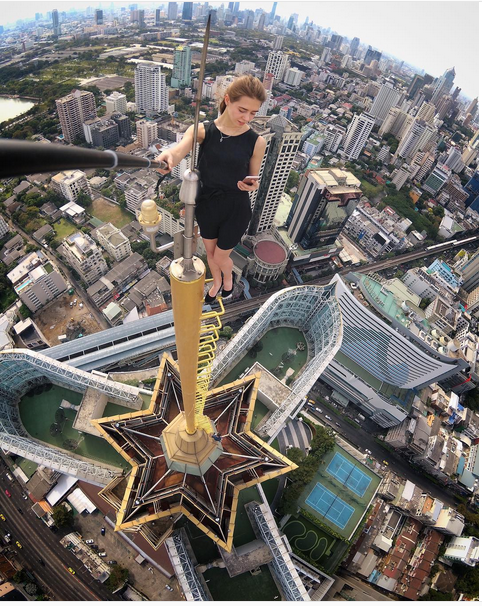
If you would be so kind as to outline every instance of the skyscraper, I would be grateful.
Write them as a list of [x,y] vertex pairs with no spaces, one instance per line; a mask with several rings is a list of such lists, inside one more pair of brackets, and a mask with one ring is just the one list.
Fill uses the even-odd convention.
[[188,46],[180,46],[175,49],[172,75],[171,82],[171,87],[176,88],[183,88],[191,86],[191,48]]
[[330,48],[332,48],[332,50],[336,51],[340,50],[341,45],[343,41],[343,37],[339,35],[333,34],[332,33],[331,38],[329,44]]
[[177,18],[178,5],[177,2],[169,2],[168,5],[168,14],[167,16],[168,20],[176,20]]
[[270,117],[256,117],[251,123],[252,129],[267,140],[267,145],[264,157],[262,161],[260,172],[261,177],[259,189],[250,195],[253,214],[247,233],[252,236],[270,229],[275,216],[300,143],[302,134],[297,127],[284,117],[280,115]]
[[96,9],[95,14],[95,24],[98,25],[102,25],[103,23],[103,11],[99,9]]
[[346,136],[343,145],[344,154],[350,159],[357,159],[366,143],[375,123],[374,117],[364,111],[362,114],[354,116],[348,128]]
[[265,74],[273,74],[275,80],[279,82],[283,77],[286,70],[289,66],[289,61],[288,56],[281,51],[269,51],[268,58],[265,70]]
[[368,50],[367,50],[363,61],[366,65],[370,65],[372,61],[380,61],[382,54],[381,52],[374,50],[369,46]]
[[318,246],[325,246],[334,243],[346,221],[353,211],[362,195],[362,191],[359,187],[361,182],[349,172],[338,169],[313,169],[305,172],[300,182],[287,220],[289,237],[293,243],[301,243],[302,247],[306,249]]
[[275,14],[276,14],[277,2],[273,2],[272,8],[269,17],[269,22],[270,24],[274,22]]
[[466,207],[471,207],[478,211],[479,187],[479,172],[480,171],[476,170],[473,175],[464,188],[464,189],[469,194],[469,198],[465,201]]
[[434,126],[427,124],[421,120],[415,120],[401,140],[399,145],[395,153],[396,156],[406,159],[412,159],[417,151],[425,151],[429,149],[431,143],[434,142],[437,135],[437,130]]
[[59,17],[58,10],[53,8],[52,13],[53,34],[55,36],[60,36],[61,34],[61,27],[59,21]]
[[155,12],[155,24],[156,26],[160,26],[162,22],[161,11],[162,13],[161,9],[157,8]]
[[168,107],[168,88],[166,84],[166,77],[161,70],[161,66],[152,62],[143,62],[136,65],[135,73],[135,101],[139,112],[153,113],[167,111]]
[[433,104],[424,101],[418,111],[415,117],[418,119],[423,120],[428,123],[432,123],[434,117],[436,112],[436,108]]
[[360,40],[358,37],[356,37],[352,39],[350,46],[350,54],[353,58],[354,57],[357,51],[359,46]]
[[467,292],[471,291],[479,285],[479,251],[472,255],[468,262],[462,266],[460,271],[462,275],[463,280],[462,285],[463,289]]
[[190,21],[192,20],[193,10],[193,2],[185,2],[183,3],[182,14],[182,20]]
[[276,51],[281,50],[283,44],[284,36],[280,35],[277,35],[274,41],[273,46],[273,50]]
[[390,109],[398,104],[402,96],[401,92],[393,88],[392,84],[383,84],[375,98],[369,113],[375,118],[375,125],[381,125],[388,113]]
[[73,143],[78,136],[83,137],[83,122],[97,117],[96,111],[95,100],[93,93],[86,91],[74,90],[73,92],[57,100],[56,101],[56,106],[65,142]]
[[432,103],[436,104],[439,99],[443,96],[450,93],[450,91],[453,85],[456,73],[454,68],[445,71],[443,75],[437,79],[435,83],[434,90],[431,100]]

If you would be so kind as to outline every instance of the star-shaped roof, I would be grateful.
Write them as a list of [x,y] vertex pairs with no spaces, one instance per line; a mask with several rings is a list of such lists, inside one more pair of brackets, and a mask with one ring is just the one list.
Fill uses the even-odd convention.
[[[175,433],[176,424],[183,418],[181,385],[178,365],[164,353],[161,363],[150,407],[146,410],[91,421],[116,450],[133,466],[124,480],[116,478],[99,493],[117,509],[116,530],[144,530],[143,535],[149,540],[145,525],[154,525],[164,518],[172,519],[183,513],[214,541],[227,551],[231,551],[239,490],[294,470],[296,466],[249,430],[250,429],[260,376],[253,375],[209,391],[206,398],[204,413],[212,422],[221,440],[215,440],[212,435],[204,435],[206,446],[211,454],[199,468],[200,473],[191,473],[189,466],[173,465],[166,447],[169,432]],[[161,542],[151,541],[157,548]]]

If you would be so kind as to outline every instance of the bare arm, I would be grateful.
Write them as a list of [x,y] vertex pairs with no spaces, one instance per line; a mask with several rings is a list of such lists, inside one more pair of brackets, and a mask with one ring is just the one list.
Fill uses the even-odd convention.
[[[266,141],[263,137],[259,136],[256,142],[253,153],[250,160],[249,167],[249,175],[259,175],[261,164],[265,151],[267,145]],[[239,190],[246,191],[255,191],[259,186],[259,179],[258,181],[254,181],[250,184],[245,181],[238,181],[237,185]]]
[[[165,170],[158,170],[163,174],[167,174],[173,168],[178,165],[181,160],[192,150],[194,127],[192,124],[187,130],[179,143],[173,147],[162,152],[156,159],[158,161],[163,161],[167,163],[169,168]],[[204,126],[201,122],[198,127],[198,135],[197,139],[199,143],[203,142],[205,134]]]

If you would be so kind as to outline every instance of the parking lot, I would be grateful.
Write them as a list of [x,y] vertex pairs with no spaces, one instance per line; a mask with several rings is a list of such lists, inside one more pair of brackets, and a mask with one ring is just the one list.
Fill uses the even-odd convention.
[[[71,295],[64,293],[37,312],[33,317],[34,320],[48,341],[51,346],[59,345],[58,336],[66,334],[69,330],[69,324],[77,329],[76,332],[84,335],[91,334],[100,330],[98,322],[92,315],[85,305],[81,309],[80,305],[82,301],[77,293]],[[76,298],[78,303],[70,307],[71,302],[73,303]]]
[[[147,561],[139,565],[135,560],[138,554],[105,520],[103,514],[97,509],[93,514],[83,514],[75,516],[75,527],[85,540],[93,539],[97,547],[96,552],[106,552],[104,559],[107,564],[109,560],[115,560],[119,565],[129,569],[129,584],[133,586],[151,601],[179,601],[183,599],[179,590],[176,577],[169,579]],[[164,585],[170,584],[174,591],[169,591]],[[101,527],[105,527],[105,536],[101,534]]]

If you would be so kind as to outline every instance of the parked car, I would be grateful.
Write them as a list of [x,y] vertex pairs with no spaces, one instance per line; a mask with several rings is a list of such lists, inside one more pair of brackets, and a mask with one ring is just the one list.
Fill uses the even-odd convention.
[[17,540],[15,544],[16,544],[16,546],[20,549],[22,549],[22,547],[21,543]]
[[383,460],[383,464],[387,466],[390,464],[385,460]]
[[337,422],[334,424],[338,427],[341,427],[341,425]]
[[94,544],[94,540],[92,539],[89,539],[85,540],[85,543],[89,545],[90,545]]
[[105,527],[102,527],[101,530],[101,535],[104,536],[106,531]]
[[113,565],[117,564],[117,561],[115,560],[110,560],[109,559],[108,564]]
[[325,414],[326,415],[324,415],[327,420],[331,421],[332,420],[331,417]]
[[10,543],[11,541],[11,533],[7,532],[4,536],[4,539],[6,543]]
[[24,500],[28,500],[29,497],[27,496],[29,495],[23,492],[22,495],[21,495]]
[[69,566],[68,571],[73,575],[75,575],[76,574],[74,570],[70,567]]
[[106,552],[104,551],[100,551],[99,553],[98,551],[98,556],[101,557],[106,557]]
[[0,520],[5,521],[6,519],[3,513],[0,513]]
[[45,566],[45,563],[41,557],[38,561],[41,566]]
[[5,493],[7,497],[11,498],[11,494],[8,489],[5,489]]
[[372,453],[369,449],[365,449],[365,453],[367,453],[369,455],[373,454]]
[[5,474],[8,480],[13,481],[13,478],[11,474],[7,472],[5,473],[7,474]]

